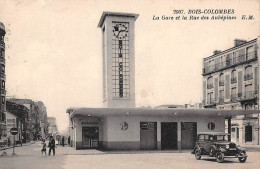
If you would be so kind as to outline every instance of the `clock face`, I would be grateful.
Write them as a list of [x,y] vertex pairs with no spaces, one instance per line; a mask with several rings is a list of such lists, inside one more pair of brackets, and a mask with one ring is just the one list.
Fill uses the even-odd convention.
[[128,31],[126,25],[122,23],[119,23],[115,25],[113,29],[114,36],[119,39],[123,39],[128,35]]

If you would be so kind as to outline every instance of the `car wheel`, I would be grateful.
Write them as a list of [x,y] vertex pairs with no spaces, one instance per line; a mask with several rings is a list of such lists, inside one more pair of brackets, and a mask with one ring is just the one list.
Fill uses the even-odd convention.
[[198,160],[202,159],[201,158],[201,153],[200,149],[197,148],[195,151],[195,158]]
[[216,158],[218,163],[222,163],[224,160],[224,154],[221,152],[219,152],[216,154]]
[[215,149],[214,148],[210,148],[210,153],[208,154],[212,157],[213,157],[215,153]]
[[247,152],[244,151],[240,152],[239,156],[243,156],[238,158],[240,162],[240,163],[244,163],[247,159],[246,153]]

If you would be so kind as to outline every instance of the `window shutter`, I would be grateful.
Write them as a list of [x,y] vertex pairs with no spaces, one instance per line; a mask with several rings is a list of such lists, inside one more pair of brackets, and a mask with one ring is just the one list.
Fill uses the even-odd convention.
[[255,67],[255,74],[254,72],[255,76],[255,79],[254,77],[255,81],[255,92],[259,93],[258,92],[258,78],[259,80],[258,75],[258,67]]
[[206,81],[203,81],[203,100],[206,101]]
[[214,82],[215,80],[214,88],[216,89],[214,90],[215,94],[215,98],[217,101],[218,97],[218,78],[215,78]]
[[226,75],[225,78],[225,98],[228,99],[230,98],[230,75]]
[[242,93],[242,71],[241,71],[239,72],[238,73],[238,93]]

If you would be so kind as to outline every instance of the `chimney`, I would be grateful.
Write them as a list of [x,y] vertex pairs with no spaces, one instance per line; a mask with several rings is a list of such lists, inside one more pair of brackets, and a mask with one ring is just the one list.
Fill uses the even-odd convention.
[[222,50],[214,50],[213,53],[213,55],[215,55],[222,52],[220,51]]
[[247,42],[246,40],[239,39],[235,39],[234,41],[234,45],[235,47],[243,44]]

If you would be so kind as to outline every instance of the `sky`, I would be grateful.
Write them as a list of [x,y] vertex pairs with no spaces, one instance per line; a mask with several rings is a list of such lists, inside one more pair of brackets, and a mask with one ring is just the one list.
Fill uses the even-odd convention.
[[[123,12],[140,14],[135,23],[135,54],[136,106],[155,106],[165,104],[181,104],[201,102],[202,96],[202,59],[211,55],[215,49],[223,50],[233,47],[235,38],[250,40],[257,38],[260,34],[260,2],[256,0],[233,0],[229,1],[217,0],[188,0],[184,2],[180,0],[163,0],[159,1],[147,0],[123,0],[22,0],[0,0],[0,22],[5,24],[7,31],[5,39],[6,47],[6,84],[7,96],[11,97],[31,99],[35,101],[43,101],[47,109],[48,116],[56,117],[59,129],[62,130],[68,128],[68,116],[65,110],[70,107],[102,107],[102,64],[101,31],[97,26],[103,11]],[[173,10],[184,10],[186,14],[189,9],[234,9],[234,15],[239,19],[231,21],[212,20],[153,20],[153,16],[178,16],[173,14]],[[253,15],[255,20],[241,20],[241,15]]]

